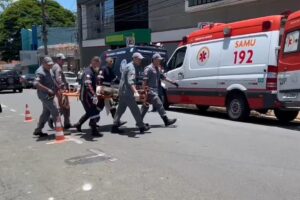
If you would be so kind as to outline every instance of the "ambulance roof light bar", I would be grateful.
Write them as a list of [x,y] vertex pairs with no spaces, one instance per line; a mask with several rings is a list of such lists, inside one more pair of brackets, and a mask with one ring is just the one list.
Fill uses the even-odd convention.
[[284,16],[284,18],[288,18],[289,15],[293,13],[291,10],[287,10],[283,12],[280,14]]
[[209,26],[210,28],[213,27],[214,23],[215,22],[200,22],[197,24],[197,28],[200,29],[200,30],[205,28]]
[[226,27],[225,29],[224,27],[223,34],[224,32],[224,37],[230,37],[232,33],[232,29],[230,27]]
[[262,24],[262,29],[263,31],[267,31],[271,29],[270,28],[272,27],[272,22],[270,21],[264,21]]
[[184,45],[188,43],[188,38],[189,37],[185,36],[182,38],[182,42],[180,42]]

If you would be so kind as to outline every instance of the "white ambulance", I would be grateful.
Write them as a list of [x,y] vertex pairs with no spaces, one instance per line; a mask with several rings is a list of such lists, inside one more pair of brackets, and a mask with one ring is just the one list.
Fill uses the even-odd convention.
[[[210,24],[184,38],[181,44],[173,54],[169,60],[166,67],[166,76],[171,79],[178,80],[179,87],[178,88],[166,83],[163,97],[165,106],[173,104],[196,104],[200,111],[205,111],[211,106],[215,106],[226,107],[228,115],[232,120],[246,120],[249,116],[251,110],[256,110],[263,113],[270,109],[274,109],[276,116],[280,121],[287,122],[295,119],[298,114],[298,108],[300,108],[300,84],[299,46],[300,12],[292,14],[287,20],[287,16],[279,15],[253,19],[227,24]],[[294,38],[293,46],[286,46],[285,41],[289,42],[289,38]],[[292,22],[294,26],[292,30],[285,28],[285,24],[290,25]],[[279,52],[281,61],[279,62]]]

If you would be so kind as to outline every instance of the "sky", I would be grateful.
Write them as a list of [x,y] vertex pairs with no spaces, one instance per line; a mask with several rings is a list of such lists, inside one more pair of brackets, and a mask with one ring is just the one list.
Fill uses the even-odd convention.
[[76,11],[77,6],[76,4],[76,0],[56,0],[57,2],[67,9],[71,10],[72,11]]

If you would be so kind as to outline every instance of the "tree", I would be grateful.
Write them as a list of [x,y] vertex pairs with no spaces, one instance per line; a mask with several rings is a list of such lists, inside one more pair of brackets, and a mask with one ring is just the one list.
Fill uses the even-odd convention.
[[[0,45],[2,52],[2,60],[15,60],[19,59],[19,52],[21,49],[21,36],[20,32],[22,28],[30,29],[34,25],[42,25],[42,16],[41,5],[40,1],[36,0],[20,0],[11,4],[0,16]],[[51,27],[69,27],[75,25],[75,15],[70,11],[65,9],[61,6],[54,0],[46,0],[47,20],[47,24]]]

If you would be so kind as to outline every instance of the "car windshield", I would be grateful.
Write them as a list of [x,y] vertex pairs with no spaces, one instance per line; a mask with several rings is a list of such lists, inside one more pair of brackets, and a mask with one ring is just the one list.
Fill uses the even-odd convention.
[[66,78],[77,78],[77,77],[74,73],[64,72]]

